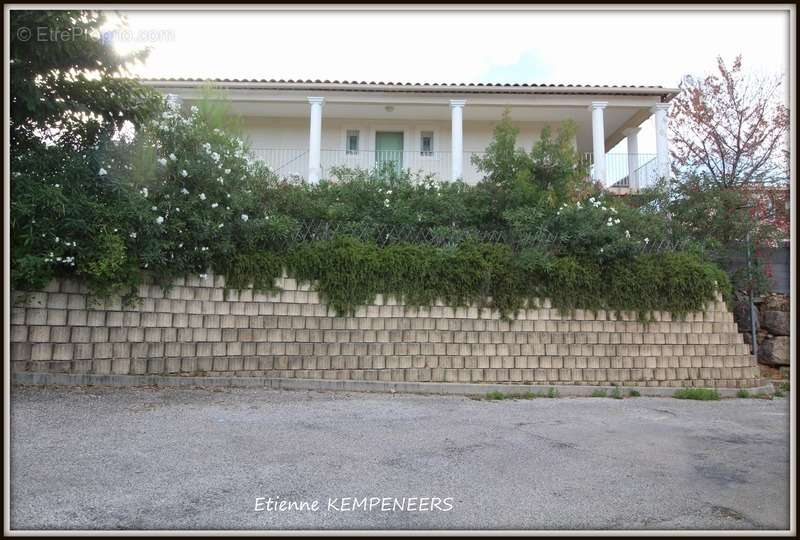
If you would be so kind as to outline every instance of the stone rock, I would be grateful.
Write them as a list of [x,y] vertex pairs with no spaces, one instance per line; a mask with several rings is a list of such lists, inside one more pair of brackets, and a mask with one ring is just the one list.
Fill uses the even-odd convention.
[[779,336],[764,340],[759,349],[759,361],[767,365],[784,366],[788,366],[790,362],[789,345],[789,338],[785,336]]
[[771,334],[778,336],[787,336],[791,333],[789,327],[790,321],[789,312],[783,311],[776,311],[770,310],[768,311],[763,311],[760,316],[761,326]]
[[788,295],[774,293],[766,296],[759,306],[761,310],[768,311],[775,311],[790,312],[790,301]]

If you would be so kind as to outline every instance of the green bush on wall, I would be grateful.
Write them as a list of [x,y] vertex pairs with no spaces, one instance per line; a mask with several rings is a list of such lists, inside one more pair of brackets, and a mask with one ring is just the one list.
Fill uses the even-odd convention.
[[227,285],[235,289],[252,283],[257,288],[271,291],[275,279],[285,271],[301,282],[312,283],[327,303],[340,315],[352,314],[357,307],[371,303],[377,294],[389,295],[410,306],[430,306],[439,301],[452,306],[475,305],[499,310],[504,317],[513,317],[519,308],[534,307],[536,300],[550,298],[554,307],[567,310],[578,308],[635,312],[645,321],[652,310],[664,310],[679,316],[689,312],[703,309],[706,302],[713,301],[717,290],[726,290],[727,276],[713,265],[686,253],[663,253],[638,255],[626,263],[601,264],[568,256],[549,256],[529,252],[517,257],[506,245],[467,243],[450,248],[398,243],[384,248],[345,236],[329,241],[312,242],[283,253],[239,255],[217,270],[227,276]]

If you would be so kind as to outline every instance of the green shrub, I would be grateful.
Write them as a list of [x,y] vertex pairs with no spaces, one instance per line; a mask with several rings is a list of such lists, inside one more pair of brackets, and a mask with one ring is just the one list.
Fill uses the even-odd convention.
[[637,390],[633,390],[633,389],[629,391],[629,397],[641,397],[641,393]]
[[[13,288],[20,290],[38,290],[54,277],[71,276],[83,279],[95,295],[132,294],[147,272],[166,288],[178,277],[212,271],[225,276],[228,287],[272,291],[283,272],[312,285],[339,315],[349,314],[382,294],[412,306],[430,306],[439,301],[451,306],[474,305],[498,310],[506,318],[546,297],[562,312],[577,308],[635,313],[646,322],[654,309],[680,315],[702,309],[720,290],[727,298],[731,290],[725,273],[693,252],[650,252],[649,246],[668,237],[665,216],[629,207],[585,180],[585,171],[572,145],[573,127],[566,126],[553,136],[548,129],[530,151],[516,148],[516,133],[508,118],[503,119],[485,156],[475,159],[486,178],[475,186],[459,182],[438,182],[435,178],[387,167],[368,171],[333,167],[330,178],[314,185],[283,178],[247,157],[248,151],[224,102],[207,99],[186,111],[164,105],[156,117],[139,125],[133,138],[105,136],[81,153],[39,145],[14,156],[11,211]],[[544,233],[548,241],[531,241]]]
[[607,397],[607,390],[605,389],[596,389],[592,391],[591,396],[591,397],[596,398],[603,398]]
[[719,400],[720,396],[717,390],[705,388],[685,388],[674,392],[673,397],[678,399],[701,400],[705,401],[708,400]]
[[739,389],[736,394],[737,398],[749,398],[750,394],[748,390],[744,389]]
[[614,399],[623,399],[622,391],[620,387],[619,386],[615,386],[612,391],[610,397]]

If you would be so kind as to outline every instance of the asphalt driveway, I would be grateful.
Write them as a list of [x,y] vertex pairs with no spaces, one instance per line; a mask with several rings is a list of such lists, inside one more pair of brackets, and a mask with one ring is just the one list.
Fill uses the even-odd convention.
[[614,529],[786,529],[789,523],[789,399],[694,402],[665,398],[568,398],[489,402],[460,397],[277,391],[258,389],[48,387],[15,386],[11,398],[11,529]]

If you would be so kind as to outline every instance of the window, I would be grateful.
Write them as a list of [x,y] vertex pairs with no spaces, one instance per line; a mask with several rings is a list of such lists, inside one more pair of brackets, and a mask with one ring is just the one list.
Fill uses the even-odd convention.
[[422,131],[421,134],[420,153],[425,156],[429,156],[433,155],[433,140],[434,134],[430,131]]
[[358,154],[359,150],[359,130],[347,130],[346,151],[347,154]]

